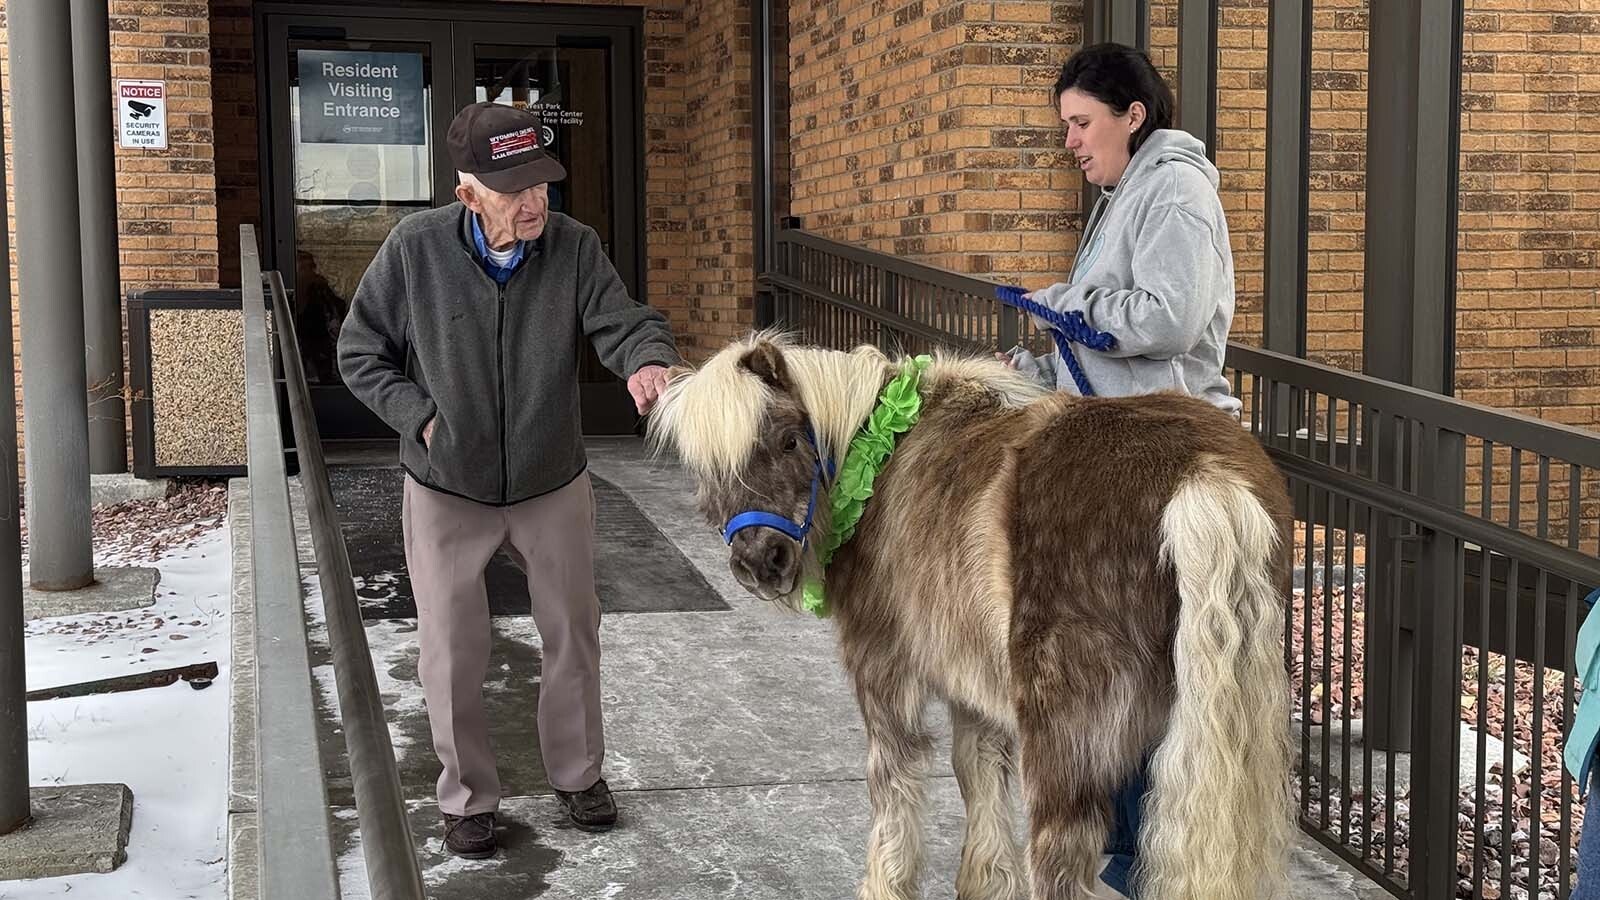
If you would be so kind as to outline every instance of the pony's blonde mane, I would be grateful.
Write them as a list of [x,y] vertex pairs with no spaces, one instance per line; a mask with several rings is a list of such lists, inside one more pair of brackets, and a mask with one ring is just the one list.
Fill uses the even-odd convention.
[[[821,453],[841,465],[851,439],[875,408],[883,384],[906,364],[908,357],[891,358],[875,347],[866,344],[849,351],[795,345],[788,335],[766,330],[727,345],[696,370],[679,370],[650,416],[649,434],[656,447],[669,440],[686,466],[703,475],[732,478],[744,467],[759,437],[774,390],[759,377],[739,364],[740,358],[763,341],[779,349],[798,400],[813,424]],[[995,393],[1005,407],[1021,406],[1049,392],[1046,387],[991,358],[948,354],[940,350],[923,377],[929,387],[952,380],[978,383]]]
[[742,469],[753,447],[772,395],[771,388],[751,373],[739,367],[737,359],[755,343],[755,338],[731,344],[707,360],[699,369],[674,368],[668,385],[647,419],[647,439],[657,454],[669,442],[685,465],[700,475],[732,475]]

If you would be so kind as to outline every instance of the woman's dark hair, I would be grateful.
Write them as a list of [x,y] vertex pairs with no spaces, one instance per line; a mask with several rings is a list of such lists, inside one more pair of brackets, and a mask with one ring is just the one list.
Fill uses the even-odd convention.
[[1146,110],[1145,120],[1129,139],[1130,154],[1136,152],[1153,131],[1171,127],[1176,103],[1172,91],[1145,53],[1129,46],[1110,42],[1087,46],[1071,56],[1064,65],[1054,87],[1052,101],[1058,104],[1062,93],[1075,88],[1105,103],[1119,116],[1125,114],[1134,101],[1142,102]]

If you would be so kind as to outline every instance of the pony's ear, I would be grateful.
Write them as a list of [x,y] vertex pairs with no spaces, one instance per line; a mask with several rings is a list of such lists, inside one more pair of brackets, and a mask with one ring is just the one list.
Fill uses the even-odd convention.
[[753,373],[774,389],[787,392],[791,385],[788,370],[780,349],[775,345],[767,341],[759,341],[739,359],[739,367]]

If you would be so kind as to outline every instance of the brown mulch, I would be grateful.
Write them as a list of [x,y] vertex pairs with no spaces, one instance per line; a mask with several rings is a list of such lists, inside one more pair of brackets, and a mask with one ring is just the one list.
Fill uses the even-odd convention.
[[[1583,809],[1569,779],[1563,779],[1562,740],[1565,730],[1564,673],[1545,672],[1542,686],[1536,687],[1536,673],[1531,663],[1516,662],[1508,677],[1505,657],[1468,647],[1463,650],[1460,721],[1496,738],[1507,740],[1507,696],[1511,696],[1510,743],[1518,755],[1530,759],[1530,766],[1505,777],[1502,755],[1491,753],[1485,761],[1482,860],[1475,847],[1477,788],[1470,778],[1461,787],[1458,820],[1458,897],[1528,898],[1530,877],[1537,858],[1538,884],[1534,897],[1556,896],[1563,862],[1574,868]],[[1291,670],[1295,715],[1306,713],[1310,725],[1320,724],[1324,717],[1338,729],[1347,713],[1356,722],[1364,710],[1363,668],[1365,652],[1364,587],[1357,583],[1348,591],[1349,615],[1346,622],[1346,591],[1335,585],[1328,610],[1320,585],[1311,589],[1310,659],[1306,655],[1306,594],[1298,590],[1290,612]],[[1376,778],[1368,799],[1362,791],[1360,755],[1351,760],[1352,775],[1349,846],[1361,850],[1363,815],[1371,806],[1370,852],[1382,869],[1392,841],[1395,873],[1404,878],[1409,830],[1409,791],[1397,791],[1393,824],[1385,820],[1384,783]],[[1329,832],[1343,834],[1339,771],[1331,772]],[[1312,798],[1311,819],[1321,820],[1321,788],[1315,771],[1306,774],[1302,786]],[[1565,861],[1561,858],[1563,793],[1570,794],[1566,844],[1573,849]],[[1536,692],[1542,695],[1541,717],[1535,730],[1534,701]],[[1472,887],[1476,870],[1487,883],[1476,896]],[[1311,766],[1316,769],[1321,739],[1313,741]],[[1349,657],[1343,652],[1346,628],[1352,629]],[[1325,629],[1332,653],[1323,658]],[[1533,762],[1535,733],[1539,741],[1537,764]],[[1322,683],[1325,668],[1330,676],[1326,692]],[[1480,691],[1480,664],[1487,683]],[[1309,696],[1310,710],[1302,709],[1302,698]],[[1506,831],[1511,853],[1505,857]],[[1305,694],[1308,665],[1311,686]],[[1537,851],[1532,839],[1537,821]]]
[[[93,510],[92,537],[97,554],[111,554],[130,561],[153,560],[170,551],[189,547],[199,538],[223,524],[227,509],[227,481],[221,479],[179,478],[170,480],[166,495],[159,499],[132,501],[114,505],[97,507]],[[29,537],[26,510],[22,510],[20,523],[24,558],[26,558]]]

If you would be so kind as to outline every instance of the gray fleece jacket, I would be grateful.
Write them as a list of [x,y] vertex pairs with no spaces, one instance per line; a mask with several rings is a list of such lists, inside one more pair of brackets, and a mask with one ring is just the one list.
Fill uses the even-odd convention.
[[[663,315],[631,299],[593,229],[557,212],[550,215],[541,238],[525,245],[523,262],[501,287],[478,262],[466,207],[456,203],[407,216],[391,231],[357,288],[338,340],[339,370],[352,393],[399,433],[401,466],[422,485],[486,504],[508,505],[560,488],[582,473],[587,463],[581,436],[578,372],[580,340],[589,340],[606,368],[624,378],[648,364],[673,365],[681,361]],[[429,419],[436,420],[429,446],[420,437]]]
[[[1205,156],[1203,143],[1182,130],[1155,130],[1135,154],[1117,186],[1104,192],[1093,208],[1067,281],[1032,293],[1033,300],[1060,312],[1080,311],[1090,327],[1115,335],[1117,347],[1105,353],[1071,345],[1096,395],[1121,397],[1172,389],[1205,399],[1235,414],[1241,406],[1222,374],[1222,364],[1235,304],[1234,271],[1227,225],[1217,192],[1218,172]],[[1019,367],[1064,390],[1078,392],[1075,383],[1056,353],[1040,358],[1018,350]]]

